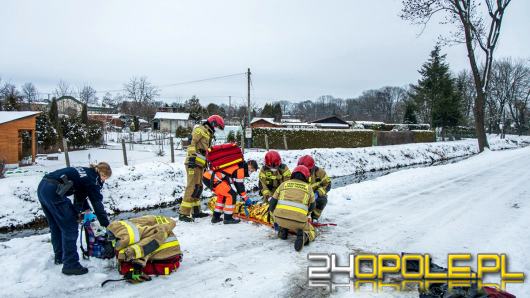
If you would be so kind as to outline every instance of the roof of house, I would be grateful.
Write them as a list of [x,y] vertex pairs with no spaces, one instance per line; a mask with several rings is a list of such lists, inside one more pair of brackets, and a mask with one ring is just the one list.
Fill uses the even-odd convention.
[[316,126],[319,127],[337,128],[349,128],[349,126],[348,124],[334,123],[315,123]]
[[316,120],[315,120],[309,123],[337,123],[341,124],[348,125],[348,123],[340,118],[336,116],[331,116],[323,118]]
[[0,114],[0,124],[3,124],[12,121],[36,115],[40,113],[41,112],[28,111],[24,111],[20,112],[16,111],[1,111]]
[[57,97],[56,101],[64,100],[66,99],[70,99],[76,102],[77,103],[82,105],[83,103],[79,100],[72,96],[62,96],[58,98]]
[[255,117],[251,120],[251,124],[252,124],[261,120],[268,122],[272,124],[277,124],[274,122],[274,118],[267,118],[259,117]]
[[178,120],[189,120],[190,113],[181,113],[161,112],[157,112],[154,117],[154,119],[159,119]]

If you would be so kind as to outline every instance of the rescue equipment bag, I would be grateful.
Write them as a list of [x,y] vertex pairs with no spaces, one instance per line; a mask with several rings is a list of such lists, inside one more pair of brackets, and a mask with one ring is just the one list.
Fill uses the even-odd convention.
[[[149,260],[146,264],[142,269],[142,272],[148,275],[168,275],[175,271],[179,268],[181,260],[180,254],[175,256],[164,260]],[[133,269],[133,262],[119,262],[119,271],[121,275],[125,275]]]
[[[104,259],[109,259],[114,258],[115,255],[114,248],[111,241],[107,239],[106,235],[96,235],[93,222],[84,221],[81,228],[80,235],[80,246],[82,251],[83,259],[89,259],[90,257],[94,257]],[[83,233],[85,236],[86,249],[83,245]]]
[[213,146],[209,148],[206,156],[210,169],[216,171],[224,169],[236,164],[243,162],[244,160],[243,154],[240,147],[234,143],[227,143]]

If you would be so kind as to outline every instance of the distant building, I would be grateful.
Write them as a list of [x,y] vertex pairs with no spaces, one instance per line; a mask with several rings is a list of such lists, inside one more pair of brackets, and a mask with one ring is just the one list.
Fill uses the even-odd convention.
[[179,113],[161,112],[157,112],[153,120],[153,130],[157,130],[167,132],[175,133],[178,127],[187,128],[192,128],[195,124],[189,113]]
[[62,96],[56,99],[59,114],[68,115],[81,114],[83,105],[83,103],[77,99],[71,96]]
[[317,128],[328,129],[346,129],[350,128],[350,126],[347,122],[336,116],[331,116],[324,118],[320,119],[310,122],[312,124]]
[[21,112],[6,112],[2,111],[0,114],[0,159],[4,159],[7,164],[30,164],[35,161],[36,151],[36,118],[40,112],[27,111]]
[[265,118],[257,117],[252,119],[251,124],[250,123],[251,128],[273,128],[282,127],[282,125],[278,123],[274,122],[274,118]]

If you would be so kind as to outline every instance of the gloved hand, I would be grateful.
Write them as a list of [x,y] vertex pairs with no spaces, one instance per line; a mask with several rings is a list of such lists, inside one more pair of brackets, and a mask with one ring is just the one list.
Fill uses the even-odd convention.
[[196,168],[197,166],[196,162],[196,158],[193,156],[191,157],[189,157],[188,160],[188,168]]
[[91,212],[85,212],[83,218],[83,222],[90,222],[96,220],[96,216]]
[[251,199],[247,197],[247,199],[245,201],[245,206],[247,206],[247,207],[255,204],[256,202]]

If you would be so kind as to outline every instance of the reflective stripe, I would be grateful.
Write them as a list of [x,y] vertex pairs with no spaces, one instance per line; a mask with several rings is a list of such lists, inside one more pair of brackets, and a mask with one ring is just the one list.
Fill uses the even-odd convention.
[[206,164],[206,160],[205,156],[198,153],[196,155],[196,162],[202,165],[205,165]]
[[155,220],[156,220],[158,224],[165,224],[169,223],[168,219],[164,216],[155,216]]
[[238,163],[242,162],[244,160],[241,158],[239,159],[238,159],[228,163],[220,165],[219,167],[221,168],[225,168]]
[[182,201],[181,204],[182,207],[188,208],[192,208],[194,206],[193,202],[190,202]]
[[225,214],[233,214],[233,210],[226,210],[225,208],[224,213]]
[[290,177],[291,175],[292,174],[288,171],[285,171],[282,175],[285,177]]
[[224,207],[224,204],[222,203],[216,203],[216,206],[219,207]]
[[294,207],[302,209],[306,211],[307,213],[308,209],[307,205],[306,205],[299,203],[291,201],[285,200],[279,200],[277,204],[280,205],[285,205]]
[[304,215],[305,216],[307,216],[307,211],[299,208],[285,205],[279,205],[275,208],[277,209],[281,209],[288,210],[300,213]]
[[131,245],[139,241],[140,241],[140,235],[138,229],[134,224],[127,220],[122,220],[124,221],[118,221],[126,228],[129,238],[129,244],[127,245]]
[[180,245],[178,240],[174,237],[168,237],[170,238],[166,239],[165,243],[161,244],[158,249],[156,249],[153,253],[153,254],[167,248],[179,246]]
[[233,180],[236,182],[241,183],[245,182],[244,181],[244,179],[241,179],[237,178]]
[[135,259],[143,257],[142,249],[141,249],[139,245],[135,244],[128,247],[131,248],[134,250],[135,254],[134,259]]

